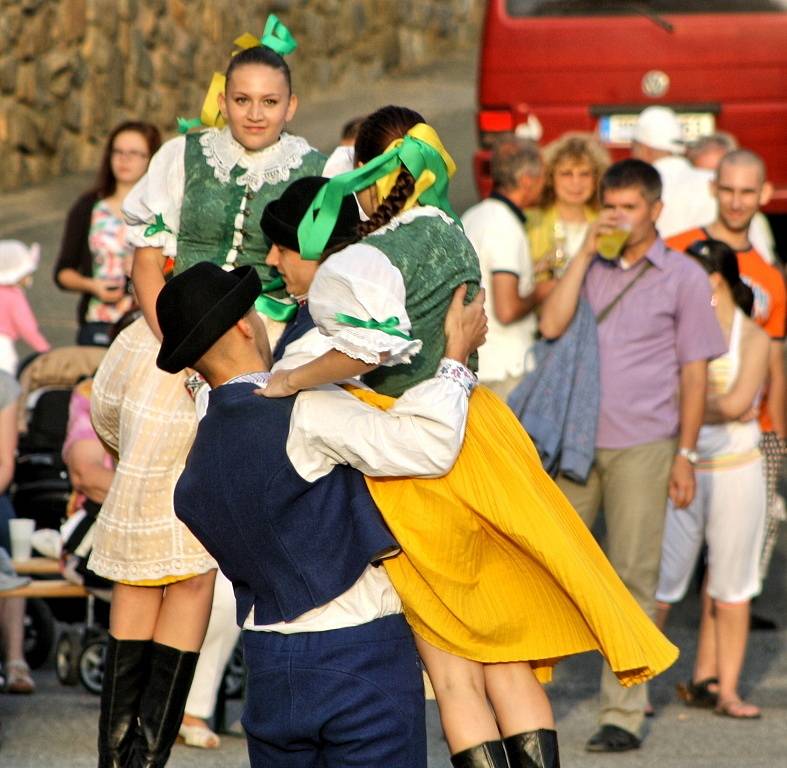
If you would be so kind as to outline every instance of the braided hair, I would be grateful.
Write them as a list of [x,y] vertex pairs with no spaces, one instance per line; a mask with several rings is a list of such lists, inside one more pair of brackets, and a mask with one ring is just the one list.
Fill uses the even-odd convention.
[[[403,138],[411,128],[420,123],[426,122],[422,115],[408,108],[390,105],[379,109],[367,117],[361,125],[355,143],[355,158],[358,162],[367,163],[385,152],[386,148],[395,140]],[[387,224],[402,210],[407,200],[415,191],[415,180],[412,175],[406,168],[402,168],[390,193],[380,204],[369,220],[361,223],[358,228],[359,239]]]

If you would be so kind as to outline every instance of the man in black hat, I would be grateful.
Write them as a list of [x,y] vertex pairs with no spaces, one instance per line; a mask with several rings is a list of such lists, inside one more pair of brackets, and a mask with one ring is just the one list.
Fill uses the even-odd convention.
[[[175,511],[214,557],[234,586],[249,678],[244,721],[252,766],[385,766],[389,768],[425,768],[426,756],[422,682],[411,633],[401,613],[401,605],[379,561],[397,555],[399,548],[382,521],[359,471],[376,476],[438,476],[450,469],[463,442],[468,396],[476,380],[463,364],[483,338],[486,324],[481,298],[464,307],[460,288],[446,319],[447,347],[437,376],[410,390],[387,412],[371,408],[336,385],[279,399],[265,399],[253,394],[267,380],[271,354],[263,325],[252,308],[261,288],[255,271],[245,266],[230,272],[202,262],[170,280],[157,299],[157,316],[164,336],[157,365],[170,372],[189,366],[199,371],[213,388],[187,464],[175,490]],[[194,308],[202,314],[194,323]]]

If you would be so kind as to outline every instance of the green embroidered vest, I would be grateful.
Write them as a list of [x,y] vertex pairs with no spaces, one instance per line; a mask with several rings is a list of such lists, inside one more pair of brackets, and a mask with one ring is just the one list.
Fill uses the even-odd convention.
[[[424,342],[422,349],[409,363],[388,367],[382,366],[363,377],[364,382],[380,393],[397,397],[411,387],[433,376],[445,348],[444,319],[455,289],[463,283],[470,283],[467,299],[472,299],[477,293],[481,278],[478,258],[471,244],[459,226],[447,223],[439,216],[421,216],[388,231],[368,237],[366,242],[383,252],[403,275],[406,293],[406,309],[412,325],[411,336]],[[386,318],[374,318],[381,321]]]
[[[278,198],[291,182],[304,176],[321,175],[326,157],[314,149],[302,157],[302,165],[290,170],[289,179],[272,184],[264,183],[257,192],[236,183],[236,179],[246,171],[238,166],[232,169],[229,183],[223,184],[215,178],[213,168],[208,165],[203,154],[199,132],[186,135],[185,164],[185,187],[178,236],[177,256],[174,267],[176,275],[198,262],[209,261],[223,267],[233,246],[233,237],[236,231],[241,233],[242,240],[237,249],[236,266],[251,265],[255,267],[263,284],[271,279],[272,269],[264,263],[271,244],[263,234],[259,224],[264,207],[269,202]],[[241,211],[244,195],[246,199],[245,210]]]

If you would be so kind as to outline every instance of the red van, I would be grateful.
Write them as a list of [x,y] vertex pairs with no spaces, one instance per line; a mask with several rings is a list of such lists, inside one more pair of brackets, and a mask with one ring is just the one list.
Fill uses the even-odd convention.
[[636,114],[651,104],[665,104],[679,113],[687,140],[719,129],[734,134],[742,145],[763,155],[776,191],[769,210],[787,214],[787,0],[654,0],[611,2],[588,0],[488,0],[482,43],[478,88],[479,147],[474,160],[476,180],[481,195],[489,194],[488,149],[496,134],[511,131],[548,142],[568,130],[595,130],[617,158],[626,155]]

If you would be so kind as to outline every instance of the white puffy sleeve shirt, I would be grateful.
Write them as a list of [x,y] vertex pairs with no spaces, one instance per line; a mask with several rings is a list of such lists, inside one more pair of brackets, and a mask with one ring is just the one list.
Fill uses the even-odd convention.
[[[136,184],[125,198],[122,209],[124,218],[128,226],[128,241],[136,247],[147,247],[162,248],[164,256],[175,257],[177,249],[177,238],[185,186],[185,157],[186,136],[178,136],[164,143],[152,159],[146,173]],[[158,215],[170,231],[161,230],[149,235],[144,234],[148,227],[155,224]]]
[[350,325],[342,316],[348,316],[362,322],[372,321],[382,323],[396,318],[395,329],[409,336],[411,325],[405,306],[406,292],[402,275],[385,254],[365,241],[351,245],[328,258],[317,271],[308,294],[310,312],[319,331],[330,338],[330,347],[369,364],[391,366],[409,362],[422,348],[422,340],[406,338],[380,330]]

